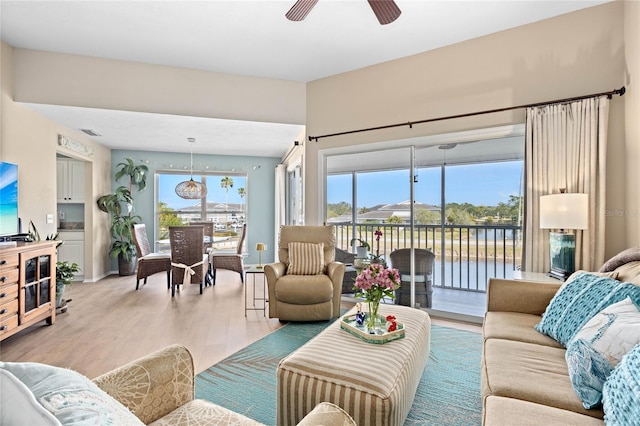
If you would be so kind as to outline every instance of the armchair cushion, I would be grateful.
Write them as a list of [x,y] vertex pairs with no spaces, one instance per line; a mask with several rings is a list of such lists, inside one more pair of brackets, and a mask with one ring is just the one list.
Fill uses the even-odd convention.
[[278,279],[277,285],[275,287],[276,297],[278,301],[298,305],[307,305],[327,302],[332,300],[334,291],[332,281],[325,275],[284,275]]
[[317,275],[323,273],[325,264],[324,259],[324,243],[289,242],[288,246],[289,254],[289,265],[287,274],[296,275]]

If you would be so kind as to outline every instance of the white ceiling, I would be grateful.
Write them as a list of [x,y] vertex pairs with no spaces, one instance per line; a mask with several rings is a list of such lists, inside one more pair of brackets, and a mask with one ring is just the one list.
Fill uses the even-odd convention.
[[[266,77],[306,82],[433,49],[603,3],[608,0],[587,1],[547,0],[509,1],[395,0],[403,13],[395,22],[381,27],[365,0],[320,0],[303,22],[290,22],[283,16],[296,0],[122,1],[0,1],[0,33],[2,40],[14,47],[133,61],[251,76]],[[191,144],[182,143],[189,136],[218,142],[193,146],[194,152],[233,155],[282,156],[304,130],[302,126],[162,115],[61,106],[28,104],[27,106],[70,128],[91,128],[103,135],[93,139],[112,148],[188,152]]]

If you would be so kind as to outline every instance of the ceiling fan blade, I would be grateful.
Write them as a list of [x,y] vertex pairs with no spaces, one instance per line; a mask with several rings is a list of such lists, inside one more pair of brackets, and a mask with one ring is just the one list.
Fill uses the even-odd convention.
[[375,14],[381,25],[385,25],[390,23],[396,20],[400,15],[401,11],[394,1],[395,0],[367,0],[370,6]]
[[286,18],[292,21],[302,21],[316,4],[319,0],[297,0],[290,10],[285,14]]

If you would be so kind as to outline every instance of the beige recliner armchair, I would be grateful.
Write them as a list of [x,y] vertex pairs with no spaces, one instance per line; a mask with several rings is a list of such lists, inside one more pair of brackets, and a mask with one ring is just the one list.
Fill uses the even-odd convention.
[[279,262],[264,266],[269,291],[269,317],[286,321],[314,321],[331,319],[340,316],[341,293],[345,264],[335,261],[335,235],[333,226],[281,226],[280,231],[278,249]]

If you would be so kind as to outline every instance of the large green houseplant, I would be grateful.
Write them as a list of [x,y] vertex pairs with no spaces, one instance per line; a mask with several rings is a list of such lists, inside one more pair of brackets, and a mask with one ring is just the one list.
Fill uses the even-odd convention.
[[132,226],[142,219],[138,216],[132,214],[133,208],[133,198],[132,193],[135,187],[138,191],[145,190],[148,168],[145,164],[136,165],[131,158],[125,158],[124,162],[118,163],[114,178],[118,183],[122,177],[128,178],[128,186],[119,186],[114,193],[104,195],[98,198],[97,203],[99,209],[111,215],[111,233],[113,240],[110,249],[110,256],[118,261],[119,276],[135,274],[136,264],[136,251],[132,233]]

